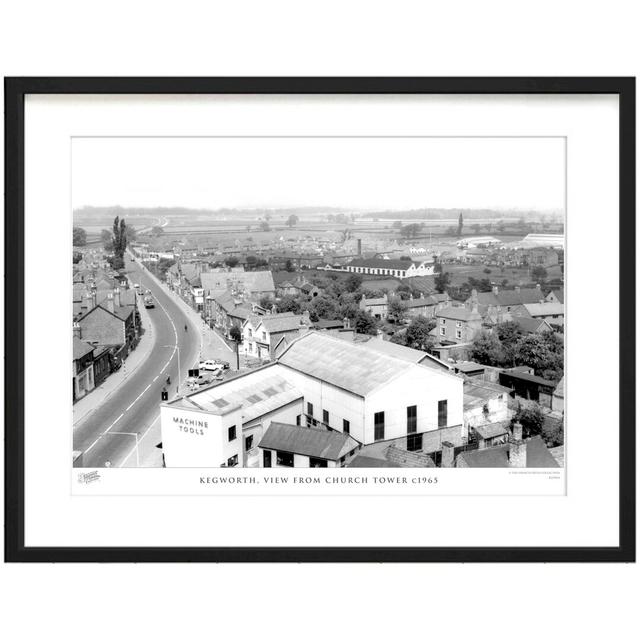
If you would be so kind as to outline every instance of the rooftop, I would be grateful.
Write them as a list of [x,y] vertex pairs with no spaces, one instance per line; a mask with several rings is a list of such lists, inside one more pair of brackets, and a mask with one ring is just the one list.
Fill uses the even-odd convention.
[[560,303],[551,302],[539,303],[540,302],[532,304],[523,304],[528,313],[532,316],[564,315],[564,304]]
[[352,392],[363,397],[380,387],[387,384],[396,377],[409,373],[414,377],[440,375],[450,375],[434,369],[414,364],[368,347],[369,343],[356,343],[344,340],[325,332],[309,332],[293,342],[280,356],[277,361],[283,365]]
[[436,311],[436,317],[463,321],[467,321],[477,319],[481,319],[481,316],[479,312],[462,306],[450,306]]
[[[510,444],[459,453],[459,457],[463,458],[469,467],[478,468],[505,468],[509,466],[509,462],[508,453]],[[553,468],[558,466],[558,464],[539,435],[526,441],[526,468]]]
[[77,360],[81,358],[94,350],[95,348],[94,346],[86,342],[85,342],[74,336],[73,339],[73,360]]
[[263,316],[262,315],[260,324],[270,333],[277,333],[297,330],[304,326],[305,317],[301,315],[295,315],[288,313],[283,314],[271,314]]
[[355,259],[350,262],[348,266],[370,268],[378,268],[400,270],[405,270],[412,266],[412,260],[387,259],[377,258],[370,258],[368,259]]
[[385,340],[373,337],[368,340],[356,343],[361,346],[374,351],[417,364],[419,364],[426,359],[439,365],[444,369],[450,369],[449,365],[435,357],[425,352],[398,344]]
[[348,434],[311,427],[305,427],[275,422],[272,422],[258,444],[262,448],[285,451],[302,455],[336,461],[360,445]]
[[214,386],[177,399],[170,402],[170,406],[181,406],[185,408],[197,408],[218,414],[223,414],[241,405],[243,424],[303,397],[302,393],[277,373],[277,369],[272,365],[266,365],[247,374],[238,376]]

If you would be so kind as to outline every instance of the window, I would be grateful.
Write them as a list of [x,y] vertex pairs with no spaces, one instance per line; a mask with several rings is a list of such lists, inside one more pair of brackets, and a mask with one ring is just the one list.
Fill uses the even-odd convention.
[[462,331],[460,329],[456,329],[456,337],[457,339],[461,339],[462,337]]
[[265,340],[266,340],[266,332],[264,331],[262,331],[262,339]]
[[438,403],[438,427],[443,427],[447,426],[448,417],[447,412],[447,406],[448,400],[439,400]]
[[236,426],[234,425],[228,428],[228,438],[229,442],[230,442],[236,439]]
[[233,467],[237,466],[238,462],[238,455],[236,454],[228,459],[227,462],[227,466],[229,467]]
[[272,465],[272,452],[268,450],[264,450],[266,451],[263,451],[263,467],[271,467]]
[[456,327],[460,327],[462,326],[462,322],[460,321],[456,321]]
[[323,410],[323,423],[327,425],[329,425],[329,413],[327,410]]
[[294,467],[294,457],[293,453],[282,451],[276,451],[276,464],[279,466]]
[[423,435],[422,433],[418,434],[411,434],[407,436],[407,451],[418,451],[422,449],[422,445]]
[[444,326],[440,328],[440,334],[441,336],[445,336],[446,334],[446,329]]
[[308,402],[307,403],[307,414],[312,417],[313,415],[313,407],[312,403]]
[[343,420],[343,431],[345,434],[349,434],[350,432],[350,423],[348,420],[344,419]]
[[299,426],[301,425],[301,415],[297,415],[296,418],[296,425]]
[[245,439],[245,451],[250,451],[253,445],[253,435],[248,435]]
[[407,406],[407,433],[410,434],[415,433],[417,429],[417,405]]
[[310,457],[309,462],[309,466],[312,468],[326,468],[328,465],[327,460],[316,458]]
[[374,415],[374,440],[376,441],[384,439],[385,423],[384,425],[385,416],[384,418],[384,412],[376,412]]
[[440,321],[442,325],[446,324],[446,319],[444,318],[440,318],[442,319]]
[[249,327],[248,332],[249,337],[252,337],[253,335],[253,331]]

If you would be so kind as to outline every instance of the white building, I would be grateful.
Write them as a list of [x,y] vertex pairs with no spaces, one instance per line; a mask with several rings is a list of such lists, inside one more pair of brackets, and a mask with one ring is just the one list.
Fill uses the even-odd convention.
[[349,272],[367,275],[375,275],[393,277],[403,279],[412,277],[434,275],[435,271],[434,265],[432,259],[420,259],[416,261],[396,259],[373,258],[371,259],[355,259],[343,269]]
[[368,347],[366,343],[349,342],[322,332],[311,331],[289,344],[273,363],[213,387],[163,405],[161,411],[162,442],[167,466],[228,466],[265,464],[255,450],[272,422],[303,428],[314,427],[347,435],[360,445],[400,439],[412,451],[422,450],[423,434],[430,444],[444,440],[462,442],[466,437],[463,421],[463,379],[446,371],[424,366]]
[[529,234],[523,238],[523,240],[518,244],[523,247],[549,247],[557,249],[564,249],[565,242],[565,238],[564,234],[545,234],[535,233],[533,234]]

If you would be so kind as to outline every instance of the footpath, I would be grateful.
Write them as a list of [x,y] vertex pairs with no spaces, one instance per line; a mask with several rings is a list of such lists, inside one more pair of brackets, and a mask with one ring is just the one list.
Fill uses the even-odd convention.
[[141,304],[138,308],[143,326],[145,330],[141,337],[136,349],[132,351],[119,369],[107,377],[104,382],[73,405],[73,422],[74,428],[82,421],[88,417],[101,405],[144,363],[152,351],[156,341],[154,329],[147,309]]

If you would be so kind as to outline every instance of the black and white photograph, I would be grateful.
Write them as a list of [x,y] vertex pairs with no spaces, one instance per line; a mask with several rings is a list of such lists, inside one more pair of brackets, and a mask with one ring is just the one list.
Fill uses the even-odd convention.
[[565,305],[566,199],[566,139],[561,136],[490,137],[360,136],[78,137],[71,139],[72,310],[73,468],[348,468],[563,469],[565,456],[565,356]]

